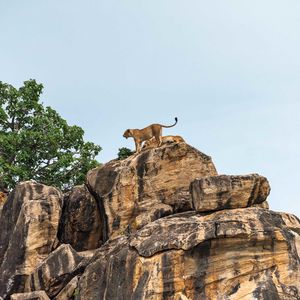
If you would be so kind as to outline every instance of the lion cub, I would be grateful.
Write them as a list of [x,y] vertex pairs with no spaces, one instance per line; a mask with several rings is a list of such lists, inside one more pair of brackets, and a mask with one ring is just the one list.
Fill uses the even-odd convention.
[[131,137],[134,139],[136,148],[136,152],[140,152],[141,151],[141,147],[143,142],[149,140],[154,137],[159,147],[162,143],[162,128],[168,128],[172,127],[176,125],[178,120],[176,116],[175,118],[175,122],[174,124],[169,126],[158,124],[153,124],[146,127],[142,129],[127,129],[122,136],[126,138]]
[[[174,136],[171,135],[167,136],[162,136],[162,144],[177,143],[185,142],[185,140],[180,136]],[[156,146],[157,146],[157,144],[155,138],[151,138],[150,140],[145,141],[145,143],[143,145],[142,149],[147,149],[152,148]]]

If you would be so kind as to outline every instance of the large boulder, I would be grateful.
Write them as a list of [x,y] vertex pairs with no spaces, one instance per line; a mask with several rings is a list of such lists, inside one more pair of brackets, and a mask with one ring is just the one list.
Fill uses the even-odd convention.
[[159,218],[177,212],[187,211],[192,209],[192,203],[189,191],[190,182],[198,177],[211,176],[217,175],[217,171],[210,157],[183,142],[179,143],[167,144],[157,148],[145,150],[122,161],[116,160],[110,162],[89,172],[87,176],[87,185],[90,191],[98,201],[103,225],[103,239],[113,238],[121,234],[135,230],[140,228],[146,224]]
[[80,264],[84,258],[77,253],[71,246],[67,244],[63,244],[49,255],[34,271],[28,278],[25,285],[25,291],[33,291],[44,290],[51,298],[57,295],[65,286],[71,279],[77,275],[76,272],[79,268]]
[[160,219],[145,226],[125,242],[123,237],[116,241],[114,245],[117,250],[113,252],[112,248],[103,246],[101,254],[86,269],[79,282],[79,293],[76,300],[109,299],[226,299],[230,300],[239,299],[300,299],[300,266],[299,262],[300,248],[300,222],[295,216],[287,214],[282,215],[265,209],[257,208],[225,210],[204,215],[192,213],[182,213]]
[[222,175],[202,178],[194,180],[191,184],[190,189],[194,207],[196,211],[201,212],[213,211],[225,209],[240,208],[245,208],[251,206],[260,204],[264,202],[270,193],[270,187],[267,179],[257,174],[250,174],[252,175],[232,176]]
[[51,252],[56,239],[62,204],[62,193],[55,188],[29,181],[18,184],[5,203],[0,219],[0,282],[0,294],[4,299],[14,292],[23,292],[25,281],[27,277]]
[[96,201],[84,185],[80,186],[75,186],[64,198],[64,202],[61,220],[60,223],[58,237],[61,243],[69,244],[77,251],[84,251],[98,248],[102,243],[102,227],[98,205]]

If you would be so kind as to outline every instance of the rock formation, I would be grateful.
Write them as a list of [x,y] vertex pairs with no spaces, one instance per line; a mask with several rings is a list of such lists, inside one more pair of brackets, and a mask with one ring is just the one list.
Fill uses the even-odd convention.
[[121,161],[115,160],[88,172],[85,186],[78,186],[64,196],[54,188],[31,182],[20,183],[5,203],[0,219],[0,297],[6,299],[54,299],[58,300],[131,299],[173,299],[177,300],[198,299],[234,300],[239,299],[300,299],[300,220],[294,215],[270,211],[266,200],[271,189],[266,178],[257,174],[238,176],[218,175],[211,158],[183,142],[166,144],[158,148],[148,148]]
[[77,251],[81,251],[98,248],[102,243],[102,228],[98,206],[96,201],[92,195],[90,194],[85,186],[75,186],[72,191],[65,195],[64,200],[64,204],[59,228],[58,237],[61,243],[65,243],[69,244]]
[[[80,280],[78,299],[234,299],[252,299],[249,295],[256,299],[299,299],[299,238],[280,215],[265,209],[257,208],[249,208],[215,212],[207,215],[200,215],[193,212],[185,213],[169,216],[148,224],[131,237],[118,241],[124,245],[111,256],[111,249],[102,252],[102,256],[88,266]],[[295,217],[292,224],[299,229],[300,223]]]
[[87,185],[92,193],[98,201],[100,210],[104,212],[102,219],[106,226],[103,227],[103,239],[113,238],[127,231],[139,229],[148,223],[165,216],[174,213],[191,210],[192,204],[189,189],[191,181],[199,177],[212,176],[217,175],[216,169],[210,157],[184,143],[174,144],[162,146],[163,147],[143,151],[138,155],[132,156],[122,161],[114,160],[102,167],[91,170],[87,176]]
[[258,205],[263,203],[266,199],[270,192],[270,187],[266,178],[258,175],[257,173],[245,176],[229,176],[223,175],[203,178],[194,180],[191,184],[190,188],[194,209],[198,212],[203,212],[212,211],[235,208],[245,208],[256,204]]
[[53,249],[56,239],[59,219],[60,219],[62,203],[62,194],[57,189],[39,184],[34,182],[28,181],[19,184],[11,194],[4,205],[0,219],[0,295],[5,299],[10,294],[17,292],[23,292],[26,278],[32,273],[37,265],[47,258]]

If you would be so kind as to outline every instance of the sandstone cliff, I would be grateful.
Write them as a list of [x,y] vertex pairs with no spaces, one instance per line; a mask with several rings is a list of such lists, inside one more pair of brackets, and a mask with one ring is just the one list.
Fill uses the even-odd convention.
[[75,299],[79,300],[100,299],[175,299],[179,300],[194,299],[300,299],[300,220],[294,215],[270,211],[266,200],[270,192],[270,187],[266,178],[257,174],[235,176],[218,175],[211,158],[185,143],[168,143],[158,148],[147,149],[122,161],[115,160],[88,172],[85,186],[78,186],[65,195],[56,189],[32,182],[20,183],[9,196],[0,213],[0,299]]

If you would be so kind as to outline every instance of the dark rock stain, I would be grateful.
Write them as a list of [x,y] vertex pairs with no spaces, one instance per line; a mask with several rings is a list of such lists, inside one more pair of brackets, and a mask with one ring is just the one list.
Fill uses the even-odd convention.
[[254,178],[254,182],[252,190],[249,198],[247,203],[247,207],[249,207],[255,203],[259,203],[255,197],[257,197],[258,189],[259,189],[260,181],[258,178]]
[[68,208],[70,195],[68,195],[64,197],[62,210],[58,228],[57,237],[60,242],[64,243],[70,243],[70,242],[65,235],[65,229],[64,227],[66,226],[65,221],[66,220],[69,213]]
[[119,228],[121,220],[120,216],[116,216],[113,221],[112,226],[113,229],[115,230]]
[[145,271],[140,278],[137,286],[132,295],[131,299],[137,300],[142,299],[145,291],[145,287],[149,278],[149,272],[147,271]]
[[235,294],[239,289],[240,287],[240,283],[237,284],[232,288],[228,294],[228,296]]
[[136,169],[138,182],[138,199],[140,202],[143,198],[144,188],[144,178],[143,178],[146,173],[147,169],[146,165],[146,161],[147,161],[149,156],[149,152],[145,152],[139,155],[141,156],[138,157]]
[[[37,272],[38,282],[38,286],[34,285],[36,289],[37,288],[39,290],[44,288],[43,279],[43,273],[42,269],[38,269]],[[31,276],[32,281],[34,282],[34,276]]]
[[195,274],[194,273],[193,285],[194,295],[194,299],[206,299],[205,292],[204,294],[205,282],[206,274],[208,267],[208,259],[210,255],[211,242],[212,241],[208,240],[187,251],[186,253],[187,257],[191,257],[195,262],[196,267],[197,265],[197,270]]
[[172,254],[170,253],[164,253],[162,256],[162,269],[163,289],[163,296],[162,294],[163,299],[173,299],[174,297],[175,292],[174,279],[173,262],[170,256]]
[[38,194],[42,194],[43,193],[44,185],[37,183],[34,185],[35,190]]
[[111,191],[108,195],[109,201],[110,202],[112,202],[113,198],[113,195]]
[[269,279],[263,283],[259,283],[259,285],[253,293],[254,297],[259,300],[280,300],[276,287],[274,283],[271,279]]

